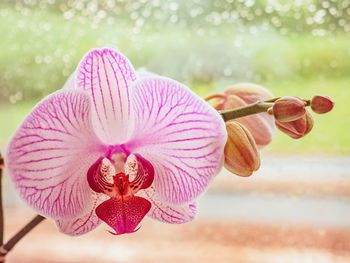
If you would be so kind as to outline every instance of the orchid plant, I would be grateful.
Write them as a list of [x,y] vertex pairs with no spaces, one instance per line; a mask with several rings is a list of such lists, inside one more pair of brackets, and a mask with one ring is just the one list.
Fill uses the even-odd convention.
[[[103,222],[109,226],[112,234],[120,235],[137,231],[146,215],[158,221],[173,224],[187,223],[195,218],[197,198],[207,189],[210,182],[219,172],[223,165],[230,171],[240,176],[249,176],[260,167],[259,149],[271,142],[276,127],[294,138],[299,138],[310,132],[312,120],[305,108],[311,105],[314,112],[323,113],[330,111],[334,103],[327,97],[317,96],[312,100],[304,100],[294,97],[273,98],[271,93],[261,86],[249,84],[238,84],[228,88],[223,94],[213,94],[203,100],[182,84],[174,80],[149,73],[137,73],[127,58],[119,52],[111,48],[93,49],[87,53],[62,89],[44,98],[32,111],[20,126],[9,143],[6,160],[9,175],[23,200],[39,214],[17,234],[0,248],[0,254],[5,256],[21,238],[45,218],[52,218],[61,232],[74,236],[84,234],[94,229]],[[0,228],[1,242],[3,228],[1,215]]]

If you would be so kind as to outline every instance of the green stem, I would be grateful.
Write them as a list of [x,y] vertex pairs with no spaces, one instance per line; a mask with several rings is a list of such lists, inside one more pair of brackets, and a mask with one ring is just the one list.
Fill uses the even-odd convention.
[[4,160],[1,155],[1,152],[0,155],[0,246],[4,245],[3,244],[4,234],[4,217],[3,208],[2,191],[2,179],[4,164]]
[[273,106],[273,101],[272,103],[270,99],[269,101],[260,101],[250,105],[244,107],[233,109],[218,111],[221,115],[225,122],[235,119],[247,116],[264,112],[268,112],[266,111]]
[[[255,103],[239,108],[224,110],[218,111],[221,115],[225,122],[235,119],[247,116],[264,112],[266,112],[273,106],[275,101],[279,99],[281,97],[276,97],[271,99],[263,101],[259,101]],[[206,97],[210,99],[214,98],[219,97],[222,95],[220,94],[214,94],[211,96]],[[304,102],[305,100],[305,106],[310,106],[310,100],[303,99]]]
[[3,209],[2,190],[2,179],[4,164],[4,160],[1,155],[1,152],[0,155],[0,262],[5,262],[6,256],[20,240],[34,228],[41,222],[45,219],[45,218],[40,215],[35,216],[33,219],[14,235],[9,241],[4,244],[4,213]]

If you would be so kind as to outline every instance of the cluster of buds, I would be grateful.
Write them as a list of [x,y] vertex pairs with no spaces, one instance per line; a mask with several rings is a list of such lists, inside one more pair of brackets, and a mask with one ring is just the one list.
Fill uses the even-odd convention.
[[[260,114],[256,114],[233,119],[226,121],[226,126],[228,135],[228,139],[225,148],[225,167],[231,172],[240,176],[249,176],[260,167],[260,155],[259,150],[271,142],[275,131],[274,118],[266,112]],[[247,83],[243,83],[229,86],[222,94],[212,94],[205,99],[212,102],[213,107],[219,111],[224,111],[243,108],[261,101],[272,99],[273,95],[269,90],[259,85]]]
[[[206,100],[212,102],[215,109],[219,111],[225,110],[236,109],[244,107],[248,105],[253,104],[259,101],[269,100],[273,97],[272,93],[267,89],[261,86],[255,84],[245,83],[233,85],[226,89],[223,94],[214,94],[207,97]],[[252,135],[258,147],[261,148],[265,146],[270,143],[273,137],[275,130],[273,117],[266,113],[262,113],[258,115],[251,115],[247,117],[241,118],[237,118],[234,120],[245,126],[249,131]]]
[[313,127],[314,122],[311,114],[306,108],[307,106],[311,106],[311,109],[316,113],[321,114],[329,112],[333,108],[334,104],[330,98],[326,96],[315,96],[310,100],[303,100],[297,97],[293,97],[285,96],[287,97],[282,97],[276,100],[271,108],[269,108],[267,112],[273,115],[275,119],[275,123],[277,128],[289,136],[294,139],[298,139],[303,137],[311,131]]
[[334,104],[332,100],[326,96],[315,96],[310,100],[305,100],[295,97],[288,96],[279,98],[274,98],[270,91],[263,87],[255,84],[242,83],[231,86],[222,93],[209,95],[206,100],[211,102],[214,108],[219,111],[225,120],[228,137],[225,147],[225,168],[235,174],[241,176],[249,176],[260,167],[260,155],[259,150],[271,142],[275,131],[275,127],[289,136],[294,139],[298,139],[304,136],[310,132],[313,126],[313,119],[306,107],[310,106],[315,113],[321,114],[329,112],[333,108]]

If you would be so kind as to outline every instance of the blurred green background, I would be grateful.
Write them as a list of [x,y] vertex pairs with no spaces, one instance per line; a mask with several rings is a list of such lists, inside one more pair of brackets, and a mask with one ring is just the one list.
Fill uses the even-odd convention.
[[[162,224],[152,220],[144,220],[142,228],[135,234],[117,238],[106,233],[105,225],[83,237],[73,239],[58,233],[52,221],[47,220],[17,246],[8,259],[12,263],[69,262],[168,262],[242,262],[249,263],[272,262],[304,262],[341,263],[350,262],[350,161],[350,137],[347,129],[350,125],[350,0],[98,0],[0,0],[0,150],[3,151],[12,133],[36,103],[48,94],[60,88],[76,67],[83,55],[91,48],[105,46],[116,47],[129,57],[136,68],[143,68],[185,83],[201,96],[222,91],[228,86],[240,82],[254,82],[268,87],[276,96],[291,95],[308,98],[316,94],[327,94],[336,101],[335,109],[327,115],[313,115],[315,119],[314,129],[306,138],[293,140],[278,131],[275,139],[264,151],[261,169],[249,179],[234,176],[223,169],[199,203],[199,215],[195,221],[181,226]],[[6,235],[16,231],[35,213],[19,199],[8,176],[4,176],[4,193],[6,216]]]
[[308,98],[315,94],[327,94],[335,100],[337,106],[329,115],[317,116],[313,132],[305,138],[295,141],[280,132],[266,151],[275,154],[291,153],[344,155],[350,153],[350,136],[346,130],[350,125],[350,32],[350,1],[292,1],[242,0],[212,1],[208,0],[176,1],[145,0],[133,1],[84,1],[26,0],[20,1],[0,0],[0,147],[4,146],[22,119],[42,97],[60,88],[75,68],[83,54],[93,47],[115,46],[129,57],[136,69],[141,67],[184,82],[200,95],[223,90],[226,86],[239,82],[255,82],[266,86],[278,96],[293,95]]

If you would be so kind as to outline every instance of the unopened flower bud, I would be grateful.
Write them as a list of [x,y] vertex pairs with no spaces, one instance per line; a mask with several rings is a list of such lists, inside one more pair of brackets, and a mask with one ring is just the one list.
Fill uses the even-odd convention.
[[237,175],[242,176],[249,176],[260,167],[260,158],[257,146],[251,134],[248,129],[241,124],[235,121],[230,121],[226,123],[226,127],[228,135],[228,139],[224,149],[225,157],[225,167],[231,172]]
[[[210,95],[204,98],[217,110],[224,110],[241,108],[258,101],[268,100],[273,96],[271,92],[265,88],[261,86],[256,84],[246,83],[240,83],[231,86],[227,88],[223,94],[218,93]],[[246,116],[235,120],[245,126],[251,133],[257,145],[261,148],[266,145],[270,143],[275,132],[274,118],[266,113],[262,113],[254,115]]]
[[327,113],[327,112],[331,111],[334,106],[334,103],[331,98],[327,96],[323,96],[317,95],[312,98],[311,101],[310,105],[312,110],[316,113],[321,114]]
[[302,100],[296,97],[291,97],[287,96],[279,99],[275,102],[272,108],[275,119],[279,122],[290,122],[298,119],[302,117],[305,113],[306,112],[305,107],[305,102]]
[[228,95],[235,95],[239,97],[245,102],[248,104],[250,104],[263,100],[267,100],[273,97],[272,93],[269,90],[262,86],[256,84],[250,83],[239,83],[229,87],[225,90],[225,94]]
[[313,127],[313,119],[311,115],[307,110],[304,115],[300,118],[296,120],[288,122],[280,122],[276,120],[276,124],[277,128],[292,138],[297,139],[301,138],[302,137],[309,133]]
[[[264,146],[271,142],[272,138],[274,134],[275,130],[274,122],[272,117],[265,113],[248,116],[236,119],[236,121],[244,125],[251,133],[257,145],[260,147]],[[247,105],[245,101],[239,97],[235,95],[228,95],[224,105],[224,109],[233,109],[243,107]]]
[[216,93],[215,94],[211,94],[204,98],[207,102],[208,102],[217,110],[224,110],[225,108],[225,104],[227,97],[227,95],[226,94]]

